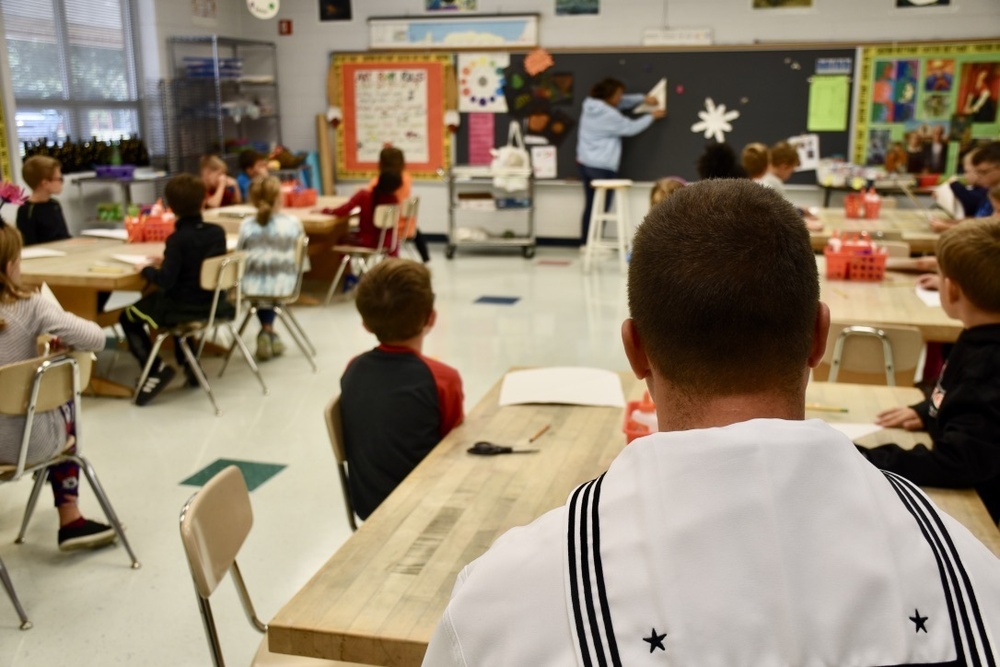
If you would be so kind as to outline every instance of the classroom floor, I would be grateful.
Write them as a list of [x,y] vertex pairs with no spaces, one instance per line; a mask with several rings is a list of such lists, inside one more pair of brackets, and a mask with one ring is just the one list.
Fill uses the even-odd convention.
[[[45,489],[23,545],[13,545],[31,483],[0,484],[0,552],[35,628],[21,632],[14,610],[0,590],[0,666],[210,665],[210,657],[178,531],[178,512],[196,488],[180,483],[220,458],[285,466],[251,493],[256,523],[238,561],[260,616],[267,621],[350,535],[321,409],[338,389],[340,375],[350,358],[376,344],[363,329],[351,299],[325,307],[299,307],[295,312],[319,351],[315,375],[287,336],[287,355],[261,365],[271,393],[264,397],[246,365],[235,359],[223,378],[217,380],[218,358],[205,362],[224,415],[215,417],[207,399],[199,389],[170,389],[144,409],[123,400],[85,398],[83,412],[82,451],[93,463],[143,566],[133,571],[121,546],[89,552],[63,553],[56,548],[57,516]],[[578,365],[627,370],[618,330],[626,314],[625,280],[611,256],[584,276],[577,249],[541,248],[532,261],[515,252],[460,252],[449,262],[435,245],[431,265],[437,298],[438,324],[425,343],[425,353],[456,367],[463,375],[467,412],[511,366]],[[261,638],[244,617],[232,585],[227,579],[212,600],[226,661],[234,666],[248,664]],[[115,361],[115,375],[132,382],[139,372],[130,356],[102,353],[101,368]],[[88,486],[82,481],[81,504],[86,515],[102,521],[102,514]],[[483,297],[517,297],[514,304],[474,303]]]

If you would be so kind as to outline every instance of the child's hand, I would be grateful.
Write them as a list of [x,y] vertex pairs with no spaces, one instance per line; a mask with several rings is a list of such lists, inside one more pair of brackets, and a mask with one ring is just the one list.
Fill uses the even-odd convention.
[[932,231],[940,233],[948,230],[957,225],[957,221],[940,218],[933,218],[930,222],[930,226]]
[[940,290],[940,276],[937,274],[924,274],[919,276],[916,283],[918,286],[928,290]]
[[912,431],[921,430],[923,427],[922,421],[916,411],[908,407],[898,407],[880,412],[876,417],[875,423],[885,428],[902,428]]
[[913,261],[913,265],[917,270],[928,271],[937,271],[938,267],[936,256],[925,256],[923,257],[915,258]]
[[226,175],[225,180],[226,187],[230,187],[237,188],[238,184],[235,178]]

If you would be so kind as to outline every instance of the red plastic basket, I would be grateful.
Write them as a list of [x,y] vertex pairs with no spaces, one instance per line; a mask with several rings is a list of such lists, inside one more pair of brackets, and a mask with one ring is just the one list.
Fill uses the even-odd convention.
[[842,240],[841,250],[835,250],[828,244],[824,250],[826,261],[826,279],[843,280],[881,281],[885,276],[886,266],[888,256],[884,248],[873,247],[869,242],[859,240],[856,235]]
[[852,193],[845,195],[844,202],[845,216],[848,218],[860,218],[864,217],[864,201],[862,193]]
[[163,241],[175,231],[175,224],[174,220],[162,221],[164,220],[147,220],[142,223],[143,231],[143,237],[145,242],[152,242]]
[[318,194],[317,189],[311,189],[294,190],[285,192],[284,201],[285,207],[292,208],[302,208],[316,205]]
[[851,257],[849,262],[848,275],[848,280],[873,281],[880,281],[884,279],[886,270],[887,259],[888,255],[884,252],[865,255],[856,255]]

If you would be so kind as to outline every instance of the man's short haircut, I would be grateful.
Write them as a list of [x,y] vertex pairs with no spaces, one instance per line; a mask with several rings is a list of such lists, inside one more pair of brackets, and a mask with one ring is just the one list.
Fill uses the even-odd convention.
[[381,262],[362,276],[357,288],[356,305],[366,327],[383,343],[399,343],[410,339],[419,334],[427,323],[433,310],[434,298],[429,270],[422,264],[411,260],[391,258]]
[[765,144],[757,142],[746,145],[743,149],[742,154],[742,164],[747,173],[748,177],[752,179],[762,176],[767,170],[769,163],[769,149]]
[[33,190],[37,188],[44,181],[52,178],[57,170],[61,169],[61,164],[59,160],[48,156],[33,156],[26,159],[22,165],[22,177],[26,184]]
[[1000,255],[1000,218],[995,217],[963,221],[940,236],[937,246],[937,258],[941,274],[958,284],[969,301],[978,308],[993,314],[1000,314],[1000,264],[997,260]]
[[973,165],[977,166],[983,163],[987,163],[1000,164],[1000,141],[993,141],[976,149],[975,153],[971,159]]
[[614,96],[616,92],[625,90],[625,85],[622,81],[612,78],[605,78],[597,83],[591,88],[590,97],[606,101],[610,100]]
[[238,165],[241,171],[246,171],[255,166],[257,162],[266,159],[265,156],[253,149],[246,149],[239,153],[238,160]]
[[206,187],[200,178],[191,174],[182,173],[175,176],[169,180],[164,189],[164,197],[167,204],[177,217],[189,217],[197,215],[201,212],[206,194]]
[[650,363],[672,386],[692,397],[710,397],[777,389],[790,391],[801,385],[813,339],[819,300],[818,271],[808,232],[797,210],[779,193],[748,180],[713,180],[695,183],[678,191],[652,209],[636,232],[628,277],[628,297],[631,316]]
[[797,167],[800,163],[800,159],[797,150],[788,141],[782,141],[773,145],[770,149],[770,164],[773,166],[790,166]]

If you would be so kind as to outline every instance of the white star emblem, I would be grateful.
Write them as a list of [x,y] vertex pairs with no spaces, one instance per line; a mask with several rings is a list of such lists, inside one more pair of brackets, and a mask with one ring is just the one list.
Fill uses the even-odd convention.
[[714,137],[716,141],[721,143],[725,141],[725,132],[732,132],[732,126],[730,122],[740,117],[739,110],[727,111],[724,103],[716,106],[712,98],[705,98],[705,111],[699,111],[698,115],[701,120],[690,127],[694,133],[704,132],[705,139]]

